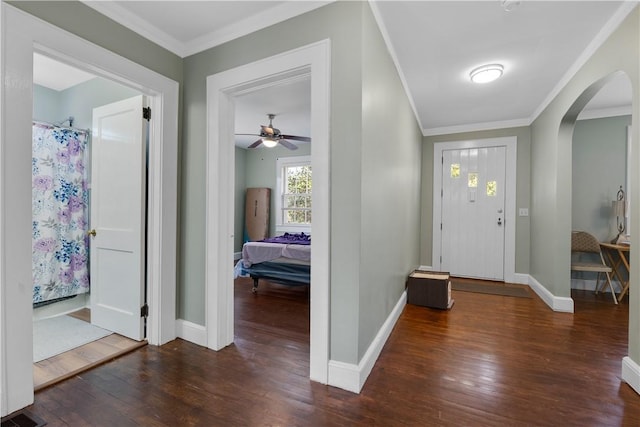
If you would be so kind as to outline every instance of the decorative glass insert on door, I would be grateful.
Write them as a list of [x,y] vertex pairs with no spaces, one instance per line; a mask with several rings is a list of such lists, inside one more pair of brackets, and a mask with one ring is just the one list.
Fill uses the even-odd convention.
[[487,196],[496,196],[497,194],[497,182],[495,181],[488,181],[486,185],[486,192]]
[[471,188],[477,188],[478,186],[478,173],[474,172],[468,174],[468,187]]
[[451,178],[459,178],[460,176],[460,164],[451,164],[450,171]]

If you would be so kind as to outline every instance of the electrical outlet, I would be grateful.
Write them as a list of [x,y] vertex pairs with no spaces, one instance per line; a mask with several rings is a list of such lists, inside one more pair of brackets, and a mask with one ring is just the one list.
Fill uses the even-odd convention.
[[523,217],[527,217],[529,215],[528,210],[528,208],[519,208],[519,216]]

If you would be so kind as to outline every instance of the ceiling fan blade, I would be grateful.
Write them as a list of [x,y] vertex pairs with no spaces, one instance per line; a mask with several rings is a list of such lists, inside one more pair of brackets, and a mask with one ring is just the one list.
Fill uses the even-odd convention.
[[250,148],[250,149],[258,147],[261,143],[262,145],[262,139],[259,139],[247,147]]
[[311,142],[311,138],[309,137],[300,136],[288,135],[281,135],[282,139],[283,138],[294,140],[309,142]]
[[285,139],[280,139],[279,142],[282,145],[287,148],[291,150],[297,150],[298,148],[298,147]]

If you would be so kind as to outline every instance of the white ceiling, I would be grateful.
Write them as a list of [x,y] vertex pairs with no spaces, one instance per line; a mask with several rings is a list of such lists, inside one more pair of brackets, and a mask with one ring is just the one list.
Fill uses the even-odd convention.
[[[608,1],[521,1],[510,11],[504,11],[502,0],[470,1],[370,1],[376,18],[398,69],[424,135],[529,125],[636,4],[636,2]],[[188,56],[326,4],[331,1],[87,1],[86,4],[182,57]],[[302,82],[265,90],[271,92],[250,94],[237,101],[237,133],[258,132],[260,124],[267,124],[267,113],[278,114],[273,124],[284,133],[308,136],[308,104],[300,94],[306,91]],[[630,83],[624,78],[608,85],[589,105],[592,115],[630,114],[631,96]],[[469,82],[468,72],[479,64],[501,62],[505,68],[503,77],[492,83],[477,86]],[[302,108],[307,110],[306,117],[302,118]]]
[[58,91],[62,91],[76,85],[92,79],[97,76],[83,71],[54,60],[46,56],[36,53],[34,56],[34,73],[33,78],[35,84],[49,88]]

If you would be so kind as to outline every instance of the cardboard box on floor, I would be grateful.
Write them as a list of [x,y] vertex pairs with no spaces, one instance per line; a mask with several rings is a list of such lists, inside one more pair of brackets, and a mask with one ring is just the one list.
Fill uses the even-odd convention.
[[407,282],[407,303],[410,304],[441,309],[450,309],[455,301],[451,297],[451,285],[448,272],[438,272],[418,270],[414,270],[408,277]]

